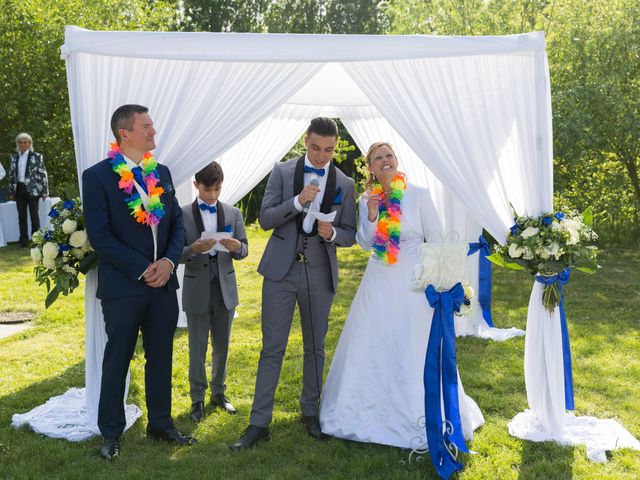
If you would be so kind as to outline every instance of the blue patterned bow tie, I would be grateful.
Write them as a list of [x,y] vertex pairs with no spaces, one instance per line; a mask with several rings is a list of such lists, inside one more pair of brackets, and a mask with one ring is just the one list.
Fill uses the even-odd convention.
[[146,193],[148,193],[144,180],[142,172],[142,169],[139,165],[131,169],[131,171],[133,174],[136,181],[144,191]]
[[325,175],[325,169],[314,168],[310,166],[306,165],[304,167],[304,173],[314,173],[322,177]]
[[202,202],[199,206],[200,210],[204,211],[208,211],[213,214],[214,212],[215,214],[217,210],[215,205],[207,205],[203,203]]

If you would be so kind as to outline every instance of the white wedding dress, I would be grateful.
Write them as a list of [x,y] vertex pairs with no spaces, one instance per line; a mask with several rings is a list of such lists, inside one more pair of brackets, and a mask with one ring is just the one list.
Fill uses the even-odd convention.
[[[320,421],[323,432],[336,437],[361,442],[369,442],[413,449],[424,449],[427,443],[423,417],[425,413],[423,377],[426,350],[433,312],[424,295],[410,291],[415,265],[420,263],[418,249],[431,234],[429,230],[427,190],[408,184],[402,202],[402,216],[400,250],[397,262],[391,266],[371,257],[351,307],[335,353],[322,396],[320,415]],[[459,380],[459,399],[463,433],[466,439],[472,439],[474,430],[485,422],[478,405],[465,393]],[[366,200],[360,199],[360,220],[356,241],[367,251],[371,247],[377,223],[368,222]]]

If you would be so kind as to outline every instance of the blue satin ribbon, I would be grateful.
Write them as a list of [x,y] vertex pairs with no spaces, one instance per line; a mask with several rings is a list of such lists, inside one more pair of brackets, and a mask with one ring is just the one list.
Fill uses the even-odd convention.
[[560,315],[563,355],[564,378],[565,406],[566,410],[574,410],[574,394],[572,376],[572,366],[570,346],[570,342],[564,306],[564,302],[563,289],[570,279],[571,269],[568,267],[558,274],[550,276],[535,275],[535,280],[545,285],[550,285],[556,282],[560,297],[559,306],[558,305]]
[[489,244],[483,235],[480,235],[478,243],[469,243],[468,255],[471,255],[479,251],[479,296],[478,298],[482,311],[483,318],[489,327],[495,327],[492,321],[491,306],[492,272],[491,262],[487,258],[491,253]]
[[144,191],[146,193],[148,193],[146,185],[143,178],[142,169],[140,166],[137,166],[131,169],[131,170],[134,176],[134,178],[139,185]]
[[[456,449],[468,453],[463,435],[460,416],[458,390],[458,378],[456,360],[454,321],[454,311],[458,311],[464,299],[464,288],[458,283],[448,291],[438,292],[431,284],[424,290],[428,302],[434,309],[433,317],[425,360],[424,375],[426,433],[429,450],[433,465],[441,478],[447,479],[454,473],[463,468],[462,464],[456,461],[455,455],[450,452]],[[445,418],[443,423],[441,404],[443,400]]]
[[312,173],[312,172],[322,177],[325,175],[325,169],[310,167],[312,166],[305,165],[304,168],[304,173]]

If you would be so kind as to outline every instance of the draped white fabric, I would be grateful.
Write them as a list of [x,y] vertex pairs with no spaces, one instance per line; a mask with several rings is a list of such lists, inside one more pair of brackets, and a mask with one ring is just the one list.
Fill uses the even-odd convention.
[[[111,138],[108,122],[113,109],[126,102],[148,105],[158,131],[156,158],[171,168],[175,185],[184,184],[202,167],[217,157],[226,171],[222,200],[235,202],[253,187],[298,137],[312,115],[341,116],[361,148],[388,132],[405,170],[415,182],[430,187],[443,232],[457,231],[464,239],[476,241],[482,225],[500,242],[512,221],[510,202],[520,214],[535,214],[552,209],[551,103],[543,33],[496,37],[432,37],[426,36],[290,35],[141,32],[94,32],[67,26],[62,55],[66,61],[78,173],[102,158]],[[560,439],[564,409],[559,399],[557,378],[532,368],[532,362],[553,363],[560,347],[552,342],[553,329],[545,327],[542,309],[530,308],[527,326],[533,331],[527,343],[525,373],[529,403],[535,418],[551,424],[551,438]],[[94,277],[87,278],[87,331],[99,332],[102,321],[95,297]],[[101,362],[100,341],[88,341],[87,389],[95,390],[95,376]],[[187,186],[181,202],[191,201]]]

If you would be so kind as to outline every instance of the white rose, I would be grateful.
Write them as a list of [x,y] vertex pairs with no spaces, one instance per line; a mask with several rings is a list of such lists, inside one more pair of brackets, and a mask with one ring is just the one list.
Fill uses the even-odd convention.
[[537,252],[540,257],[545,260],[550,258],[552,254],[550,249],[546,247],[541,247]]
[[69,240],[69,244],[73,247],[78,248],[82,247],[87,240],[87,236],[85,230],[78,230],[71,233]]
[[580,238],[579,232],[575,230],[568,230],[569,235],[570,237],[567,241],[567,245],[574,245],[578,243]]
[[508,252],[510,257],[513,258],[517,258],[521,257],[524,251],[521,247],[514,243],[513,243],[509,245],[509,249]]
[[55,270],[56,268],[55,258],[50,258],[44,257],[43,260],[43,265],[47,268],[51,270]]
[[62,229],[64,233],[69,234],[76,231],[77,227],[77,222],[73,220],[70,219],[66,219],[63,223],[62,225]]
[[531,237],[535,235],[540,231],[537,227],[528,227],[521,233],[521,237],[526,239]]
[[566,218],[568,219],[565,219],[561,222],[561,226],[567,230],[571,231],[575,231],[577,232],[584,226],[581,222],[571,219]]
[[524,248],[523,255],[523,259],[528,260],[530,260],[534,258],[533,252],[532,252],[530,248],[525,246]]
[[71,251],[72,256],[80,260],[85,257],[85,253],[82,248],[73,248]]
[[43,233],[40,231],[36,231],[32,236],[32,240],[33,242],[38,244],[42,243],[43,239]]
[[71,215],[71,211],[67,210],[69,209],[65,209],[61,212],[61,216],[65,218],[69,217]]
[[54,259],[58,256],[59,248],[57,244],[52,242],[47,242],[43,247],[42,251],[44,259]]
[[35,247],[31,249],[30,253],[32,260],[36,263],[40,263],[43,257],[42,252],[39,247]]

